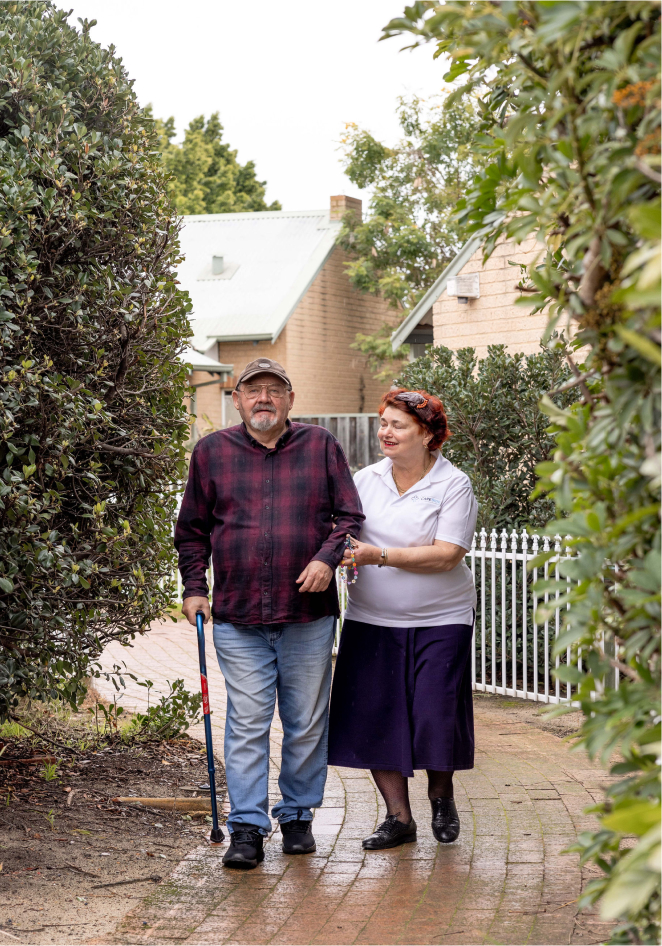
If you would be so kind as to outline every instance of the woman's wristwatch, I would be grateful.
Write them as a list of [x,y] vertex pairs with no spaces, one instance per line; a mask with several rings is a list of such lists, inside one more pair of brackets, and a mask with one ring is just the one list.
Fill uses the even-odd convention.
[[388,564],[388,552],[387,548],[382,548],[380,557],[381,561],[378,563],[378,567],[382,567]]

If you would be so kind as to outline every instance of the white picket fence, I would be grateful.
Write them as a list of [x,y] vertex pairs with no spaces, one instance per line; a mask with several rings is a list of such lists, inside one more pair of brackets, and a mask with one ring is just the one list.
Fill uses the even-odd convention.
[[[477,590],[476,628],[472,644],[472,685],[475,690],[500,694],[548,703],[558,703],[572,698],[571,687],[554,678],[551,671],[561,664],[561,655],[553,656],[554,641],[560,635],[561,613],[558,607],[554,608],[551,622],[549,616],[549,593],[542,595],[546,613],[544,621],[538,621],[540,597],[532,588],[539,578],[560,580],[559,563],[571,554],[570,548],[562,546],[561,535],[554,536],[553,556],[542,568],[529,569],[527,564],[541,552],[552,551],[549,537],[513,531],[509,534],[504,528],[499,537],[494,530],[488,535],[484,529],[475,534],[471,550],[467,556]],[[569,660],[569,650],[564,657]]]
[[[560,632],[562,621],[561,610],[553,607],[559,591],[550,602],[549,593],[536,594],[532,587],[540,578],[560,580],[559,565],[572,554],[559,534],[552,538],[531,534],[525,528],[520,532],[503,530],[499,536],[496,531],[476,533],[467,559],[477,591],[477,607],[475,631],[472,643],[472,685],[474,690],[546,703],[559,703],[573,699],[572,687],[554,678],[553,670],[570,659],[570,654],[553,655],[554,643]],[[336,630],[334,654],[337,650],[347,601],[347,590],[337,577],[341,617]],[[541,552],[555,552],[542,568],[528,568],[529,562]],[[180,577],[177,573],[177,593],[180,600],[182,590]],[[545,615],[539,617],[541,603],[545,604]],[[210,588],[214,582],[210,568]],[[613,681],[618,686],[618,670]]]
[[[551,546],[549,538],[526,532],[486,532],[474,533],[473,545],[466,557],[473,576],[477,592],[476,624],[472,644],[472,688],[476,690],[547,703],[565,702],[572,699],[571,686],[553,678],[552,672],[563,660],[552,653],[555,639],[559,636],[561,625],[561,611],[555,607],[552,617],[541,621],[537,619],[540,601],[549,606],[549,593],[541,597],[532,591],[532,585],[541,577],[559,580],[559,563],[571,555],[571,549],[562,546],[562,536],[556,535]],[[541,568],[528,569],[528,563],[542,551],[552,551],[556,554]],[[336,635],[336,651],[346,604],[346,589],[339,584],[341,619]]]

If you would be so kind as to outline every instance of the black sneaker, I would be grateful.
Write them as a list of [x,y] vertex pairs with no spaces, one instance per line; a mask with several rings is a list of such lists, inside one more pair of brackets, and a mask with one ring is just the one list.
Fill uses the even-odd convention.
[[362,845],[364,850],[381,850],[391,848],[417,840],[417,825],[413,819],[407,824],[398,820],[396,815],[390,815],[377,828],[373,834],[363,840]]
[[431,800],[432,812],[432,829],[435,839],[441,843],[452,843],[458,838],[460,831],[460,821],[454,800],[451,796],[450,798],[438,798]]
[[231,826],[232,830],[230,837],[230,846],[223,856],[223,865],[228,868],[241,869],[253,869],[264,860],[263,837],[257,826],[250,824],[242,824],[238,823]]
[[316,851],[316,843],[312,831],[312,820],[293,820],[280,823],[280,828],[283,839],[282,849],[285,854],[304,854],[311,853]]

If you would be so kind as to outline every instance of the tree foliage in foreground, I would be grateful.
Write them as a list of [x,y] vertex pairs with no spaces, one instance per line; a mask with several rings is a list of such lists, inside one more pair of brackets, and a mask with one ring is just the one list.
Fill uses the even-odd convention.
[[182,400],[186,391],[186,367],[177,359],[188,335],[188,298],[176,286],[174,272],[179,261],[177,215],[165,192],[165,180],[152,123],[140,108],[121,62],[90,38],[91,21],[76,30],[50,2],[0,3],[0,455],[0,719],[23,697],[77,700],[91,664],[110,639],[127,640],[163,612],[169,602],[173,563],[171,532],[176,488],[184,473],[184,444],[189,432]]
[[[489,346],[486,358],[477,359],[474,348],[466,348],[455,353],[442,346],[429,349],[425,356],[414,361],[400,373],[397,383],[412,389],[423,389],[441,398],[447,413],[451,435],[443,449],[444,456],[470,476],[479,505],[478,530],[542,529],[554,516],[554,504],[548,496],[531,496],[536,483],[536,465],[550,458],[555,444],[548,430],[549,419],[540,410],[539,401],[544,394],[563,385],[571,374],[562,352],[546,350],[530,355],[508,354],[504,345]],[[576,399],[573,390],[555,396],[555,402],[561,409]]]
[[[350,256],[347,271],[351,283],[361,291],[380,295],[405,317],[456,255],[464,239],[461,228],[454,216],[456,205],[483,159],[471,146],[479,124],[478,107],[471,99],[449,104],[444,96],[436,96],[426,102],[417,97],[400,99],[397,112],[402,138],[393,148],[380,142],[369,131],[349,124],[342,139],[345,173],[357,187],[371,189],[368,213],[361,222],[352,213],[346,216],[338,241]],[[368,356],[370,365],[375,371],[393,359],[390,339],[394,326],[389,324],[373,335],[358,334],[354,346]]]
[[214,112],[206,122],[202,115],[192,120],[185,131],[183,143],[175,143],[176,132],[173,116],[165,121],[157,120],[156,126],[159,137],[159,145],[168,176],[167,191],[177,210],[181,215],[274,210],[282,210],[280,203],[275,201],[268,205],[265,201],[266,182],[257,180],[254,161],[241,165],[237,159],[237,153],[223,139],[223,129],[218,112]]
[[[386,27],[385,35],[408,33],[416,43],[435,42],[438,54],[450,54],[452,64],[446,78],[461,83],[457,98],[481,90],[484,128],[477,142],[489,162],[460,205],[460,219],[470,232],[483,234],[486,257],[502,234],[519,241],[534,233],[540,243],[540,258],[528,271],[535,304],[549,307],[553,323],[568,317],[577,329],[577,345],[590,346],[586,377],[576,378],[581,400],[567,411],[545,402],[558,443],[554,459],[540,465],[539,494],[551,494],[563,519],[549,529],[569,534],[578,557],[563,567],[572,587],[561,602],[570,604],[556,650],[572,649],[573,665],[560,672],[576,686],[585,718],[578,743],[604,761],[621,756],[612,770],[619,777],[597,809],[601,830],[580,836],[576,849],[603,868],[603,876],[587,885],[582,904],[601,899],[602,916],[620,920],[612,942],[658,943],[660,930],[660,730],[659,707],[660,653],[660,6],[643,1],[519,2],[417,2]],[[611,686],[615,665],[621,673],[619,689]],[[638,838],[633,849],[622,842],[627,834]]]

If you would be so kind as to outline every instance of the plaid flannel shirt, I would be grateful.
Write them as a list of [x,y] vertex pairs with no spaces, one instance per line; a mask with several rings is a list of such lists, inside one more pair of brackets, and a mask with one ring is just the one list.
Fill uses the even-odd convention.
[[245,625],[310,622],[339,611],[335,577],[325,592],[300,594],[296,579],[311,560],[322,561],[335,570],[341,560],[347,532],[358,538],[365,518],[345,455],[338,441],[325,428],[288,421],[287,428],[272,450],[260,445],[243,424],[209,434],[196,444],[191,459],[189,476],[176,528],[175,539],[185,596],[208,596],[207,569],[211,554],[214,573],[212,612],[214,621]]

